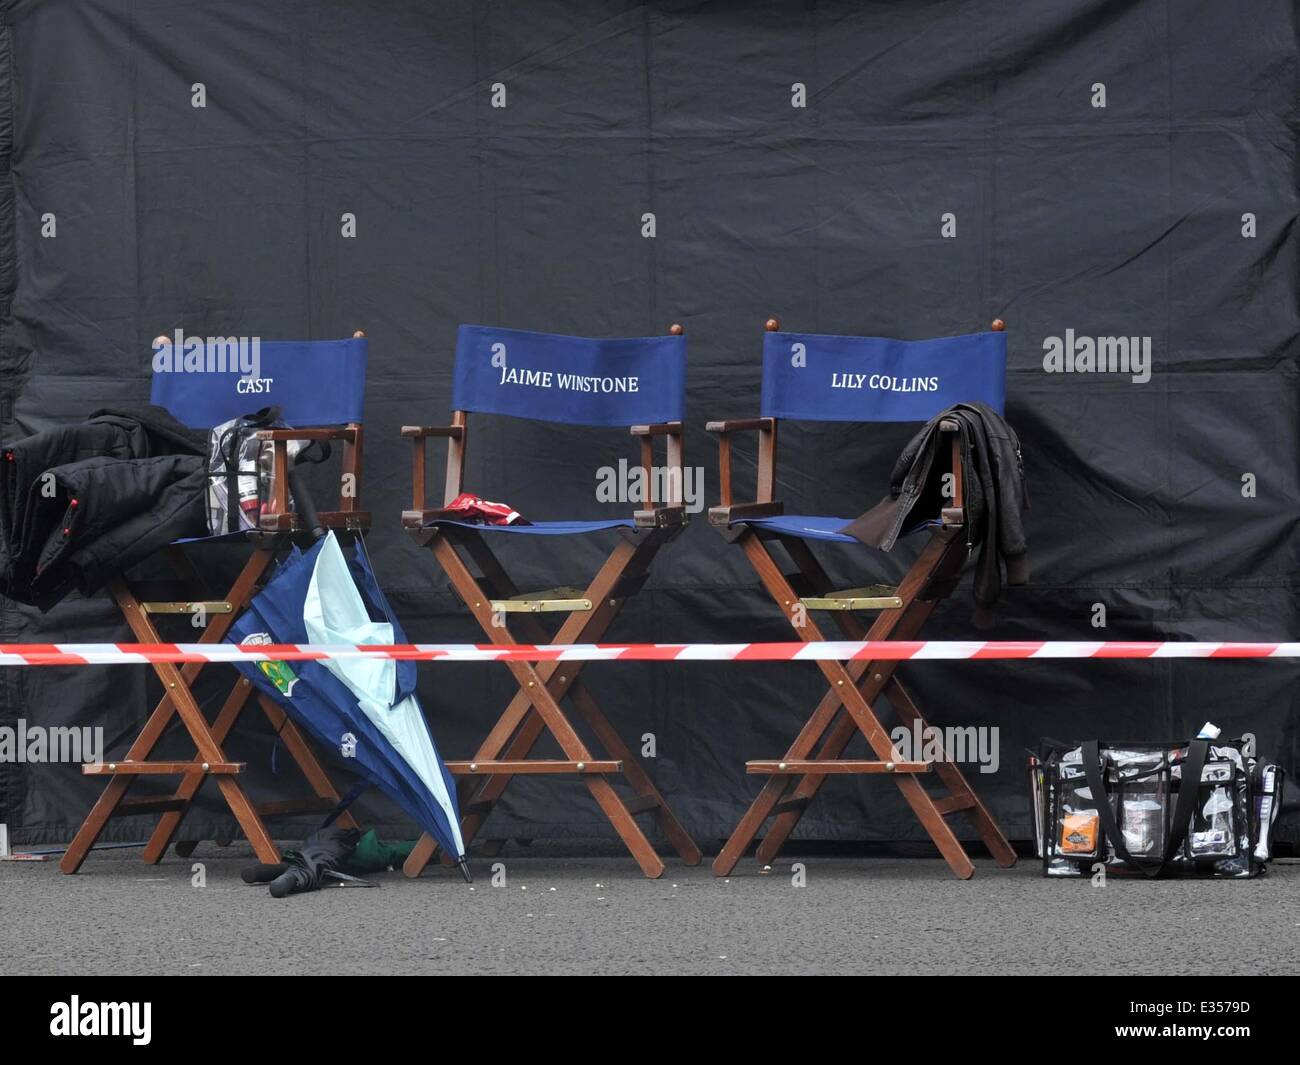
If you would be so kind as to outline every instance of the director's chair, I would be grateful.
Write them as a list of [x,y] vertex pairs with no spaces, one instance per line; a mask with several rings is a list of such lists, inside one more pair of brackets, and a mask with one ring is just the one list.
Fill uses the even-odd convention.
[[[995,320],[990,332],[918,342],[782,332],[773,318],[766,325],[760,418],[707,423],[720,440],[720,506],[710,509],[709,521],[744,551],[766,589],[803,642],[825,640],[812,614],[829,613],[847,640],[913,640],[940,601],[954,590],[971,547],[963,504],[963,460],[956,422],[941,423],[941,431],[951,436],[950,488],[939,516],[926,522],[930,539],[896,588],[873,586],[836,591],[808,541],[865,546],[842,531],[852,518],[788,515],[775,496],[778,424],[782,420],[857,422],[927,421],[959,402],[982,401],[1001,412],[1004,401],[1006,348],[1003,321]],[[883,696],[907,728],[923,730],[927,725],[892,661],[817,662],[830,687],[782,759],[747,763],[747,773],[767,776],[762,789],[713,863],[715,875],[729,875],[770,817],[776,819],[757,847],[758,862],[770,865],[829,775],[882,773],[892,778],[955,875],[969,879],[975,868],[946,819],[959,811],[967,814],[998,864],[1009,867],[1017,860],[1014,851],[954,761],[908,761],[896,749],[877,712]],[[756,498],[746,503],[732,499],[732,435],[741,431],[758,433]],[[841,758],[849,742],[861,734],[876,756],[873,761]],[[928,776],[937,777],[946,793],[933,795],[921,783]],[[868,628],[855,615],[865,610],[879,613]],[[788,573],[773,549],[779,546],[793,567]]]
[[[602,340],[475,326],[460,327],[455,362],[451,425],[433,427],[404,426],[401,433],[413,440],[413,502],[402,523],[415,542],[428,548],[492,643],[530,642],[555,646],[599,641],[627,599],[641,588],[655,555],[684,528],[682,449],[686,348],[682,327],[674,325],[669,336]],[[575,774],[581,778],[647,877],[659,877],[665,867],[634,818],[651,812],[668,841],[687,864],[698,864],[702,855],[638,761],[579,678],[582,662],[506,662],[519,689],[471,760],[446,764],[461,781],[462,836],[467,847],[515,775]],[[539,521],[525,525],[471,525],[444,508],[463,491],[470,412],[585,426],[626,427],[639,439],[646,484],[651,486],[656,437],[667,441],[663,499],[646,498],[632,516],[595,521]],[[620,538],[585,590],[558,588],[532,593],[520,592],[488,542],[506,536],[574,536],[613,530]],[[426,508],[426,441],[431,437],[446,438],[448,449],[442,508]],[[407,876],[418,876],[434,855],[436,842],[425,834],[404,864]],[[600,758],[576,732],[560,703],[566,699],[605,750]],[[528,758],[543,732],[549,732],[564,753],[561,761]],[[550,638],[536,616],[544,612],[565,615]],[[627,800],[612,787],[611,778],[621,775],[634,794]]]
[[[368,344],[360,330],[351,339],[332,341],[245,342],[242,368],[238,349],[221,340],[205,340],[174,351],[168,337],[156,339],[151,401],[192,429],[208,429],[266,406],[278,406],[289,429],[261,430],[258,435],[273,447],[273,495],[260,517],[260,529],[177,540],[163,551],[176,576],[161,587],[161,594],[182,594],[183,598],[154,599],[159,587],[117,577],[107,586],[139,643],[163,643],[154,619],[178,615],[207,621],[197,642],[218,644],[259,589],[276,557],[296,542],[307,544],[310,533],[288,499],[289,441],[341,441],[342,469],[338,509],[317,514],[319,524],[349,537],[369,527],[370,516],[359,509],[359,482],[362,470],[362,419]],[[256,692],[249,681],[239,678],[210,723],[201,709],[192,688],[205,663],[183,664],[152,664],[165,692],[123,758],[83,767],[85,774],[108,777],[108,783],[60,862],[63,873],[75,873],[112,817],[161,814],[142,856],[151,865],[161,860],[206,779],[213,776],[225,801],[262,863],[276,863],[280,857],[262,818],[333,809],[341,797],[297,727],[272,700]],[[253,696],[309,784],[313,797],[253,804],[238,781],[244,765],[228,759],[221,748]],[[212,598],[191,554],[215,543],[248,543],[250,554],[224,597]],[[178,718],[197,750],[192,761],[148,761],[150,753]],[[126,797],[138,776],[180,776],[175,792],[165,797]],[[177,841],[177,854],[188,857],[198,840]],[[343,826],[356,827],[346,810],[337,819]]]

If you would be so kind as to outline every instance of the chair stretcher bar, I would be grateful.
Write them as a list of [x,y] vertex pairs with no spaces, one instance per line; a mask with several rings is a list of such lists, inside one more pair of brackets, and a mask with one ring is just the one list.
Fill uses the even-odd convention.
[[924,773],[930,771],[930,762],[887,762],[872,760],[763,760],[746,762],[746,772],[752,774],[780,775],[813,774],[869,774],[892,773]]
[[614,774],[623,772],[622,761],[611,760],[575,761],[538,759],[534,760],[507,760],[449,761],[445,763],[452,776],[469,776],[499,774],[522,775],[595,774]]
[[83,765],[82,770],[84,775],[174,775],[194,773],[229,775],[241,773],[245,764],[234,762],[162,761],[149,762],[124,760],[115,762],[102,762]]

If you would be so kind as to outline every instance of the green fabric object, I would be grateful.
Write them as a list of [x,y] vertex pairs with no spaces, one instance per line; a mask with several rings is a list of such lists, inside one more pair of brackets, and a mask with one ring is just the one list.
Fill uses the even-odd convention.
[[416,844],[416,840],[404,841],[384,841],[379,839],[374,829],[365,832],[358,843],[355,850],[342,866],[344,872],[355,875],[384,871],[401,866]]

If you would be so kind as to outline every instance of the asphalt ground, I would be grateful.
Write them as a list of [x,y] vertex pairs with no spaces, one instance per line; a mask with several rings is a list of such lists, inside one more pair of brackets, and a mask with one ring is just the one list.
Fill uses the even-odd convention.
[[764,876],[750,859],[728,879],[672,861],[661,880],[645,880],[629,857],[577,857],[591,849],[535,846],[506,849],[495,877],[489,859],[474,860],[475,884],[467,886],[455,872],[436,867],[414,882],[393,871],[375,876],[379,889],[346,887],[275,900],[264,886],[246,886],[238,873],[252,858],[246,847],[202,844],[190,859],[145,866],[134,849],[95,852],[76,876],[63,876],[54,862],[0,862],[0,974],[610,974],[1294,974],[1300,972],[1300,864],[1279,861],[1265,877],[1250,882],[1110,880],[1104,885],[1044,879],[1032,859],[1004,871],[985,858],[971,881],[958,882],[938,859],[791,855]]

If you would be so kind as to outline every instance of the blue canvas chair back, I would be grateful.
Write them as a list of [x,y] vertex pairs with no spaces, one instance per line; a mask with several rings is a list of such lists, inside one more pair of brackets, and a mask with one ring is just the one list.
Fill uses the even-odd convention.
[[988,332],[919,341],[781,332],[765,333],[761,405],[761,415],[780,419],[850,422],[902,422],[925,421],[958,403],[981,401],[1002,414],[1005,400],[1006,332]]
[[188,345],[154,343],[151,403],[163,407],[189,428],[207,429],[267,406],[280,406],[284,421],[293,428],[320,427],[362,422],[368,345],[366,337],[324,341],[264,341],[248,338],[196,338]]
[[684,420],[685,409],[686,342],[684,335],[634,338],[596,339],[462,324],[458,334],[452,398],[452,409],[587,426],[623,427]]

